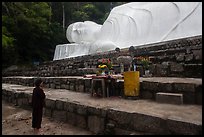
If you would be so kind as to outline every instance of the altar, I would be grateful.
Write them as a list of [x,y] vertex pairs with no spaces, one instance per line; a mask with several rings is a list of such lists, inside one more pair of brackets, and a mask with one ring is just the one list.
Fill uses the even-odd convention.
[[91,76],[92,79],[91,84],[91,96],[96,97],[94,96],[99,97],[104,97],[102,98],[106,97],[115,96],[121,94],[116,92],[116,84],[117,80],[122,79],[123,79],[123,76],[121,75],[107,75],[103,76]]

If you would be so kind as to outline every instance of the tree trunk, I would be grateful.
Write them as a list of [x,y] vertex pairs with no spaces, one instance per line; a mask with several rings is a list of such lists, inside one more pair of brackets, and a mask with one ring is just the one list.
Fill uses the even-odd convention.
[[65,13],[64,6],[64,2],[62,2],[63,15],[63,23],[62,21],[63,27],[64,32],[65,30]]
[[[48,4],[50,8],[51,13],[52,13],[52,2],[48,2]],[[51,22],[52,15],[50,15],[49,18],[49,24],[50,26]]]
[[4,6],[8,15],[10,16],[10,14],[7,6],[4,1],[3,3],[2,1],[2,6]]

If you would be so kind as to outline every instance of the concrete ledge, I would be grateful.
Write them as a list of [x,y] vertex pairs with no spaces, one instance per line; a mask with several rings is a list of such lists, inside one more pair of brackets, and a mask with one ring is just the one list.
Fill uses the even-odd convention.
[[175,104],[180,104],[178,105],[183,104],[183,94],[173,93],[163,93],[159,92],[157,93],[156,94],[156,101],[160,103],[164,103]]

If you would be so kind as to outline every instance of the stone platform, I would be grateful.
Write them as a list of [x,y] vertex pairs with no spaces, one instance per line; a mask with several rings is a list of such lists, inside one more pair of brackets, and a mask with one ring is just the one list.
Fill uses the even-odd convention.
[[[56,89],[46,88],[44,89],[46,96],[46,104],[44,114],[47,116],[52,117],[61,121],[67,122],[91,131],[96,134],[164,134],[202,134],[202,105],[185,105],[161,104],[151,100],[145,99],[132,100],[128,100],[118,97],[101,98],[93,97],[88,93],[83,93],[69,90],[65,89]],[[20,106],[28,106],[31,100],[31,96],[33,87],[12,84],[8,84],[2,83],[2,99]],[[112,130],[109,129],[110,125],[112,125]]]
[[[186,78],[166,77],[140,77],[140,98],[145,99],[149,99],[156,100],[156,95],[158,92],[169,93],[177,93],[182,94],[183,98],[183,103],[186,104],[197,104],[202,105],[202,79],[200,78]],[[92,78],[85,78],[81,76],[68,76],[64,77],[38,77],[42,79],[46,88],[59,89],[65,89],[74,91],[79,92],[87,93],[91,93],[91,82]],[[30,86],[34,86],[34,82],[37,77],[31,77],[16,76],[14,77],[3,77],[2,79],[2,83],[19,84],[19,85]],[[118,79],[115,84],[115,92],[117,96],[122,96],[123,98],[124,88],[124,80],[122,79]]]

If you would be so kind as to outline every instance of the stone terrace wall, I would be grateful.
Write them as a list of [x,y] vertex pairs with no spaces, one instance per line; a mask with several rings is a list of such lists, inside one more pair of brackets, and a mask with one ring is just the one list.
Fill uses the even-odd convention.
[[[152,60],[152,64],[150,68],[150,72],[155,76],[191,77],[202,78],[202,35],[196,36],[163,42],[157,43],[138,46],[134,46],[135,50],[130,54],[135,57],[140,56],[151,56]],[[92,74],[97,72],[97,63],[98,59],[105,58],[110,58],[114,64],[119,65],[117,61],[117,57],[124,55],[130,55],[129,48],[120,50],[120,52],[112,51],[101,53],[89,55],[81,56],[73,58],[66,59],[47,62],[42,63],[38,67],[33,69],[29,71],[17,71],[3,72],[3,76],[76,76],[80,76],[86,74]],[[143,73],[141,68],[139,66],[139,70]]]
[[[202,105],[202,83],[195,79],[196,83],[192,81],[188,83],[184,78],[181,83],[181,79],[173,82],[169,82],[165,83],[163,80],[164,83],[156,81],[145,81],[145,77],[140,83],[140,98],[146,99],[150,99],[155,100],[156,98],[156,93],[158,92],[179,93],[183,94],[183,103],[186,104],[195,104]],[[91,82],[92,78],[74,77],[40,77],[44,82],[44,86],[45,88],[58,89],[65,89],[77,92],[88,93],[92,94],[91,93]],[[7,83],[21,85],[27,86],[34,87],[34,81],[38,78],[36,77],[27,77],[23,78],[19,77],[3,77],[2,79],[2,83]],[[125,81],[121,80],[119,81],[114,83],[114,95],[112,96],[118,96],[125,97],[124,92],[124,82]],[[102,90],[100,86],[98,90]],[[173,81],[169,79],[168,81]]]
[[[129,135],[135,132],[140,132],[144,134],[151,134],[149,135],[158,134],[162,135],[167,134],[184,134],[189,135],[187,134],[202,135],[202,124],[198,125],[193,123],[188,123],[172,118],[165,119],[157,116],[153,116],[148,114],[143,114],[139,112],[135,113],[120,110],[112,108],[100,107],[95,107],[90,105],[86,105],[76,102],[47,98],[46,98],[45,102],[44,113],[42,113],[46,116],[51,117],[59,121],[66,122],[78,127],[91,131],[96,134],[102,135],[119,134],[125,135],[125,134]],[[32,97],[30,93],[21,92],[7,89],[2,89],[2,99],[6,101],[25,108],[31,108],[31,101]],[[107,125],[113,125],[113,129]]]

